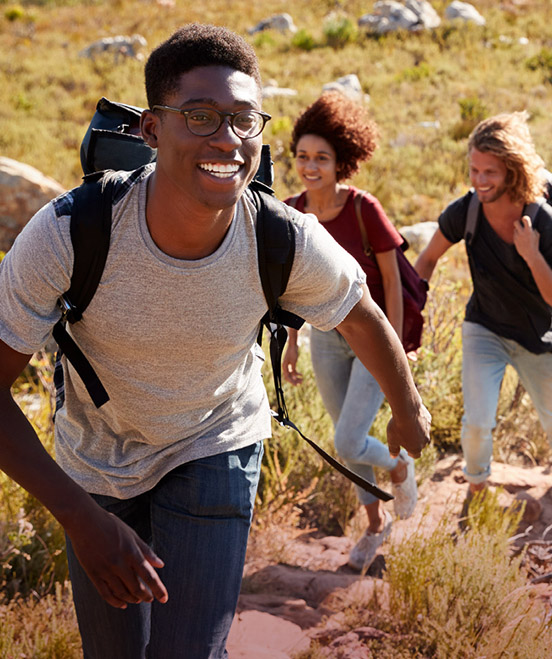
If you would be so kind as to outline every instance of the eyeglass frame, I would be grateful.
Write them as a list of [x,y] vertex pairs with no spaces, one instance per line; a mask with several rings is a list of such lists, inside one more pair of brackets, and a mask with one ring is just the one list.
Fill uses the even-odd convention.
[[[232,130],[239,138],[244,140],[256,138],[262,133],[267,123],[273,117],[269,114],[258,110],[242,110],[232,113],[222,112],[213,108],[205,108],[199,107],[186,110],[169,106],[156,104],[152,106],[151,111],[162,110],[180,114],[184,116],[187,129],[194,135],[200,137],[207,137],[215,134],[223,124],[226,117],[230,118],[229,123]],[[206,134],[199,135],[189,128],[188,119],[188,114],[198,110],[207,110],[216,113],[220,118],[220,122],[214,131]],[[238,115],[245,112],[252,112],[262,117],[263,122],[260,132],[254,135],[245,137],[238,134],[234,126],[234,118]]]

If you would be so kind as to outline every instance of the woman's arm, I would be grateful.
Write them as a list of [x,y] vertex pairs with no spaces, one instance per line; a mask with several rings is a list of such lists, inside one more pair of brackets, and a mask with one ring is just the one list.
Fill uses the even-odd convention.
[[401,445],[405,448],[413,458],[418,458],[429,441],[431,416],[425,408],[414,383],[402,345],[387,319],[377,304],[372,300],[368,288],[364,285],[362,298],[337,328],[361,361],[379,383],[390,405],[393,415],[387,429],[389,452],[394,456],[398,456]]
[[402,288],[399,269],[397,260],[396,249],[374,254],[381,274],[384,291],[385,308],[387,317],[402,342],[403,318],[404,310],[403,303]]

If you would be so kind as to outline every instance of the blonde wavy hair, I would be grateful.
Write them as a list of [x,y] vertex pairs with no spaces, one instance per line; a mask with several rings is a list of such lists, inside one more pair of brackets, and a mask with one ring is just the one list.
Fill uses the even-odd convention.
[[529,114],[525,111],[500,114],[480,122],[471,133],[468,144],[468,153],[474,148],[483,153],[490,153],[501,159],[507,168],[506,185],[508,194],[514,203],[521,203],[525,204],[533,202],[544,193],[545,182],[544,175],[544,163],[542,159],[536,152],[527,123]]

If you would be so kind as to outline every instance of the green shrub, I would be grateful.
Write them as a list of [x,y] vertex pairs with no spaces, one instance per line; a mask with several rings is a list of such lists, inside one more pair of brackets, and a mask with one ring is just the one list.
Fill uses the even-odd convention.
[[4,12],[4,16],[8,21],[12,22],[23,19],[25,16],[25,10],[19,5],[15,5],[7,8]]
[[358,35],[358,29],[356,23],[346,16],[338,16],[328,18],[323,25],[323,32],[325,39],[327,45],[335,49],[342,48],[356,40]]
[[277,44],[272,34],[267,31],[262,31],[256,35],[254,39],[253,45],[257,48],[273,47]]
[[474,96],[460,99],[458,103],[460,107],[460,120],[452,129],[451,135],[455,140],[459,140],[467,138],[478,123],[488,116],[488,109],[479,97]]
[[291,42],[294,47],[308,52],[314,49],[316,45],[315,39],[309,31],[304,28],[302,28],[295,33],[293,37]]
[[552,82],[552,49],[545,47],[540,50],[538,54],[526,60],[525,65],[528,69],[534,71],[539,70],[543,72],[546,82]]
[[415,82],[421,80],[421,79],[430,77],[432,74],[432,69],[428,63],[423,61],[417,65],[405,69],[400,73],[398,74],[396,78],[398,82]]

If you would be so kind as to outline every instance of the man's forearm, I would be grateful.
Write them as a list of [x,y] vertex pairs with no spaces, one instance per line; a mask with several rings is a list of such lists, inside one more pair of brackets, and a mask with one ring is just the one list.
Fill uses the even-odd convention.
[[2,423],[0,430],[0,467],[6,474],[34,496],[46,506],[64,527],[71,527],[82,514],[83,503],[93,504],[88,494],[66,475],[44,448],[31,425],[8,392],[2,391],[0,395],[0,416]]

